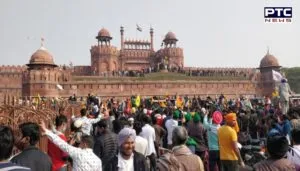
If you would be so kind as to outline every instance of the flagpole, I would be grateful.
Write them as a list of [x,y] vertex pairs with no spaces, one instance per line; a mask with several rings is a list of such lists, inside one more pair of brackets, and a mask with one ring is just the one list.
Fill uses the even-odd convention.
[[137,34],[138,29],[137,28],[138,28],[138,24],[136,23],[136,29],[135,27],[136,35],[136,39],[137,41],[137,36],[138,32]]

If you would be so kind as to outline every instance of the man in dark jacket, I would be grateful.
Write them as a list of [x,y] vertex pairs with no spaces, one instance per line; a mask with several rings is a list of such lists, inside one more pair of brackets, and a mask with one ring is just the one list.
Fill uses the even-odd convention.
[[44,153],[35,146],[38,142],[40,137],[40,133],[39,126],[35,123],[27,122],[29,123],[24,123],[19,126],[20,131],[22,134],[21,138],[17,141],[17,146],[22,152],[13,158],[11,161],[22,166],[28,167],[33,171],[51,171],[52,165],[51,160],[48,155]]
[[30,171],[30,168],[19,166],[10,162],[9,159],[12,153],[14,144],[14,138],[12,129],[9,127],[0,125],[0,170],[19,171]]
[[136,135],[135,130],[134,130],[130,128],[124,128],[119,132],[118,137],[119,152],[118,155],[113,156],[103,170],[108,171],[116,171],[120,169],[123,170],[145,171],[147,170],[146,160],[144,156],[143,155],[139,153],[134,151],[134,144]]
[[289,148],[289,146],[288,141],[286,137],[276,135],[272,137],[268,137],[267,144],[267,150],[270,156],[269,158],[254,165],[254,170],[257,171],[295,171],[296,169],[295,165],[290,161],[291,160],[286,159],[286,154]]
[[97,123],[97,133],[100,134],[96,137],[95,138],[95,143],[94,148],[93,150],[96,155],[101,159],[103,168],[105,168],[106,164],[107,164],[109,159],[110,159],[117,154],[117,147],[118,149],[117,140],[117,135],[109,130],[107,127],[107,120],[102,120]]
[[166,153],[161,157],[159,158],[157,166],[157,170],[160,171],[170,170],[191,171],[204,171],[204,168],[203,163],[199,156],[196,155],[191,152],[189,148],[185,145],[188,138],[188,134],[186,129],[184,127],[178,126],[173,130],[172,135],[172,139],[173,147],[171,151]]
[[207,132],[202,123],[201,122],[201,117],[199,113],[196,113],[194,116],[193,121],[189,122],[187,126],[187,130],[190,137],[191,137],[197,142],[196,151],[195,153],[204,161],[205,161],[205,154],[208,150],[208,141]]

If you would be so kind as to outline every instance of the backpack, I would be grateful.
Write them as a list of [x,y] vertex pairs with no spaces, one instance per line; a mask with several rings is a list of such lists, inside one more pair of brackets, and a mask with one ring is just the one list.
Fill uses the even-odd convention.
[[160,157],[158,161],[157,162],[157,171],[181,171],[181,168],[179,163],[176,157],[173,153],[174,152],[168,152],[166,153]]

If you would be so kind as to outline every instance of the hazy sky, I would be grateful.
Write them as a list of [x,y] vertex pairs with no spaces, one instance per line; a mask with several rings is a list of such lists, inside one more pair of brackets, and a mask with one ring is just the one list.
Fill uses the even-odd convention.
[[[272,54],[277,57],[281,65],[287,67],[300,66],[300,18],[298,18],[300,11],[300,0],[46,0],[0,0],[0,54],[1,64],[7,65],[28,63],[31,55],[40,47],[40,38],[44,37],[46,47],[54,57],[55,63],[60,64],[69,64],[70,60],[75,65],[90,65],[90,46],[96,44],[95,36],[103,26],[108,29],[113,37],[112,44],[120,49],[120,26],[123,25],[125,29],[125,37],[132,38],[149,39],[149,29],[151,24],[154,29],[155,50],[159,48],[164,35],[169,31],[173,31],[179,40],[177,45],[184,48],[185,66],[218,67],[258,67],[261,59],[266,53],[268,45]],[[293,21],[289,24],[270,24],[264,23],[264,6],[293,6]],[[143,32],[136,34],[136,22],[143,28]]]

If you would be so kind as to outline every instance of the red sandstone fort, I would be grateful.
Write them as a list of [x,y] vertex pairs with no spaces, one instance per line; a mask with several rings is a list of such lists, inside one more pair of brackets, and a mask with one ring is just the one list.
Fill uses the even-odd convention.
[[[121,41],[121,45],[120,49],[114,46],[110,42],[112,37],[108,30],[103,28],[98,32],[96,44],[91,46],[91,65],[87,66],[59,66],[55,64],[54,59],[50,52],[43,46],[33,53],[26,66],[0,66],[0,103],[12,104],[18,99],[29,99],[36,96],[53,97],[68,97],[74,94],[78,96],[85,96],[90,93],[100,96],[111,97],[120,97],[129,96],[136,94],[143,96],[174,94],[185,95],[198,95],[202,96],[223,94],[229,97],[236,97],[240,95],[260,96],[272,94],[275,86],[272,77],[272,70],[280,70],[281,67],[275,57],[268,52],[262,59],[258,68],[192,68],[184,66],[184,56],[183,49],[176,45],[178,40],[174,33],[169,32],[165,35],[161,49],[155,51],[153,38],[154,30],[150,27],[150,40],[134,40],[125,38],[124,28],[120,27]],[[143,77],[132,77],[122,74],[131,71],[142,73],[147,72]],[[150,73],[159,67],[163,67],[162,72]],[[196,76],[191,76],[185,73],[196,73]],[[180,71],[180,73],[169,72],[172,71]]]

